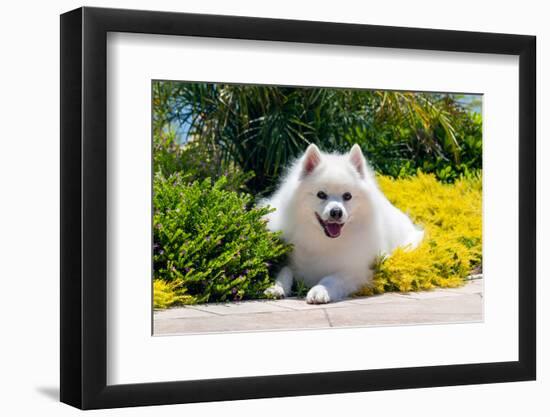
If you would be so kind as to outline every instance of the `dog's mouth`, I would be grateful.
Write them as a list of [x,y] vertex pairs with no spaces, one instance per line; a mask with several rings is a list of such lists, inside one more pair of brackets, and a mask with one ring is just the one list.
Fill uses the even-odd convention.
[[336,238],[340,236],[344,223],[324,221],[322,219],[318,214],[319,213],[315,213],[317,219],[319,223],[322,227],[327,237],[332,238]]

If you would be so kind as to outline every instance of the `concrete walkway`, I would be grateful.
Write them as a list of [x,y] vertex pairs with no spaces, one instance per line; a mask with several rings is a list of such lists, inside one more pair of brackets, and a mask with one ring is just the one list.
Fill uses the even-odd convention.
[[304,299],[290,298],[279,300],[264,300],[237,302],[218,304],[207,304],[179,307],[154,312],[154,335],[165,335],[273,330],[315,329],[334,327],[369,326],[377,326],[411,324],[432,324],[483,321],[483,279],[473,279],[461,288],[451,289],[439,289],[431,291],[406,293],[389,293],[375,296],[350,298],[340,302],[318,305],[308,305]]

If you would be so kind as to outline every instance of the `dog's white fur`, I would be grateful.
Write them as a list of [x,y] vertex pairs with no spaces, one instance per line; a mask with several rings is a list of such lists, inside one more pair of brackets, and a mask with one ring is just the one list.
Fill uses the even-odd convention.
[[[400,246],[412,248],[419,245],[425,233],[413,224],[409,217],[392,205],[378,187],[373,172],[367,164],[359,146],[355,144],[347,155],[322,153],[313,143],[307,149],[303,156],[294,163],[272,197],[261,202],[276,209],[267,216],[269,229],[282,232],[283,239],[293,245],[290,263],[279,272],[274,285],[266,290],[266,294],[278,298],[289,296],[294,278],[301,280],[311,288],[306,297],[307,303],[326,303],[343,299],[371,282],[373,263],[377,257],[387,255]],[[334,208],[341,217],[337,220],[330,214]],[[344,193],[351,193],[351,199],[347,200]]]

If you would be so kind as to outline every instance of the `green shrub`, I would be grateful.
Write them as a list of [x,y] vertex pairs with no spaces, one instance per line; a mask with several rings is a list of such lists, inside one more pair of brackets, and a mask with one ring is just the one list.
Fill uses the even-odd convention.
[[[154,279],[174,283],[173,288],[167,288],[174,293],[186,294],[178,301],[182,303],[195,303],[237,300],[262,297],[264,291],[273,281],[273,273],[285,259],[290,247],[281,241],[278,234],[267,230],[263,216],[270,212],[269,208],[252,207],[252,196],[226,189],[227,179],[222,177],[214,183],[209,179],[189,183],[181,173],[176,173],[166,178],[159,171],[154,178],[153,202],[154,208],[153,224],[154,228]],[[165,302],[164,307],[171,304]]]

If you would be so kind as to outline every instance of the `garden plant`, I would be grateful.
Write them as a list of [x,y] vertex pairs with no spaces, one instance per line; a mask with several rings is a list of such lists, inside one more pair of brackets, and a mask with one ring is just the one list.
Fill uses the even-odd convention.
[[[389,291],[409,291],[462,285],[466,277],[481,270],[482,146],[482,121],[477,97],[437,93],[398,92],[324,88],[303,88],[154,81],[153,86],[153,154],[154,304],[157,309],[174,305],[261,298],[291,248],[283,243],[278,235],[267,230],[263,217],[270,209],[257,207],[258,200],[272,192],[285,168],[313,142],[326,151],[345,151],[354,143],[359,144],[377,174],[379,185],[390,200],[426,230],[424,242],[414,250],[399,249],[388,258],[380,258],[376,265],[373,285],[359,292],[364,295]],[[296,288],[298,295],[305,293],[305,288]]]

